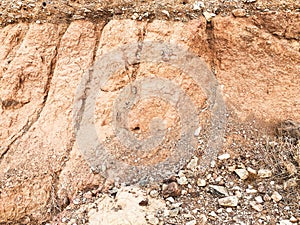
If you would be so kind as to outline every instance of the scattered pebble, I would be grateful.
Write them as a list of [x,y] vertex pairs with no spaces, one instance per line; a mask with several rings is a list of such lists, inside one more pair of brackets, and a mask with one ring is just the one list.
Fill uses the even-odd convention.
[[195,130],[194,135],[196,137],[198,137],[200,134],[202,128],[200,127],[199,127]]
[[195,1],[193,5],[193,10],[196,10],[194,11],[199,10],[200,10],[205,7],[203,2],[201,1]]
[[219,199],[218,200],[219,205],[223,206],[236,207],[238,204],[238,198],[235,196],[230,196],[226,197]]
[[258,176],[261,178],[268,178],[272,176],[272,171],[268,169],[260,169],[258,172]]
[[295,165],[294,164],[290,162],[286,162],[285,165],[286,168],[288,172],[291,176],[297,173],[297,169]]
[[149,194],[152,198],[154,198],[158,197],[159,193],[157,190],[151,190]]
[[253,209],[259,212],[261,212],[263,209],[263,205],[260,204],[254,201],[251,201],[250,204]]
[[212,211],[208,214],[213,217],[217,217],[217,214],[213,211]]
[[225,160],[230,158],[231,157],[229,153],[224,153],[226,154],[219,155],[218,158],[220,160]]
[[246,193],[251,194],[257,193],[257,190],[256,189],[252,189],[248,188],[247,190],[246,188]]
[[207,21],[208,22],[210,22],[216,15],[217,14],[206,12],[204,12],[203,15]]
[[202,179],[199,178],[197,181],[197,185],[200,187],[202,187],[206,186],[206,180]]
[[76,198],[73,200],[73,204],[77,205],[80,204],[80,199]]
[[278,201],[282,200],[282,196],[276,191],[274,191],[272,195],[271,194],[271,198],[276,202],[280,202]]
[[181,192],[181,191],[177,183],[176,182],[172,182],[168,184],[164,184],[162,187],[162,192],[163,196],[168,197],[168,196],[175,197],[180,196]]
[[168,11],[166,10],[162,10],[162,13],[166,15],[168,17],[170,17],[170,15]]
[[292,223],[296,223],[298,221],[297,218],[296,219],[293,215],[290,219],[290,220]]
[[186,177],[184,176],[182,177],[181,177],[178,179],[177,180],[178,184],[183,185],[189,184],[188,183],[188,181]]
[[173,197],[168,197],[166,200],[172,203],[176,202],[175,201]]
[[230,207],[228,207],[227,209],[226,207],[226,212],[230,213],[234,210]]
[[257,174],[257,171],[256,170],[251,168],[252,167],[247,167],[247,171],[252,174]]
[[227,190],[224,186],[213,185],[209,185],[209,188],[215,191],[219,194],[226,196],[229,196],[229,194]]
[[246,10],[244,9],[236,9],[232,11],[232,14],[236,17],[244,17],[246,14]]
[[171,217],[175,217],[179,214],[180,210],[179,206],[178,208],[175,208],[169,211],[170,218]]
[[288,220],[281,220],[280,222],[279,220],[279,225],[295,225],[293,223]]
[[245,180],[248,178],[249,174],[249,172],[245,169],[236,169],[235,172],[240,178],[240,179]]
[[197,221],[196,220],[192,220],[188,222],[187,221],[186,225],[196,225],[197,223]]
[[189,163],[188,162],[187,168],[193,170],[195,170],[198,164],[198,157],[193,157]]
[[259,203],[263,203],[264,202],[262,197],[260,196],[256,196],[255,199],[256,202]]
[[292,178],[290,179],[286,181],[285,181],[283,185],[285,190],[289,188],[298,186],[298,184],[296,178]]
[[135,20],[139,18],[139,15],[136,13],[135,12],[132,16],[132,19]]

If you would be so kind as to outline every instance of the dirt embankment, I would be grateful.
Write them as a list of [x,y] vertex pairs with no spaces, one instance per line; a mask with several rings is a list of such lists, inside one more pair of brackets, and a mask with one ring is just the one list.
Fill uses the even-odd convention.
[[[223,151],[230,150],[233,141],[244,137],[243,133],[235,132],[241,124],[251,123],[251,129],[259,129],[258,135],[267,134],[279,122],[288,118],[300,122],[300,43],[300,22],[299,5],[294,1],[274,1],[270,3],[247,1],[224,2],[204,1],[203,6],[199,3],[184,1],[169,3],[164,2],[140,3],[125,2],[95,3],[91,1],[74,1],[58,3],[50,1],[21,2],[13,1],[1,1],[0,38],[0,119],[0,223],[15,223],[19,221],[32,224],[48,220],[68,205],[70,200],[78,191],[97,188],[105,183],[103,177],[92,171],[79,150],[75,141],[72,119],[72,109],[76,101],[75,94],[83,76],[98,59],[115,47],[132,42],[161,42],[174,43],[184,46],[204,60],[218,81],[227,110],[229,124]],[[147,76],[161,76],[174,79],[193,98],[200,109],[205,108],[206,94],[194,87],[194,83],[186,78],[184,74],[162,66],[140,64],[131,66],[116,75],[102,91],[96,109],[96,122],[100,129],[105,130],[104,138],[111,135],[111,126],[112,105],[121,88],[127,85],[133,80]],[[143,109],[136,109],[133,119],[140,118],[132,124],[132,130],[145,129],[142,122],[148,122],[153,115],[144,113]],[[169,111],[164,115],[170,124],[178,124],[177,117],[173,115],[172,109],[162,108],[156,112]],[[154,107],[152,103],[144,103],[144,108]],[[231,15],[232,10],[239,8],[235,16]]]

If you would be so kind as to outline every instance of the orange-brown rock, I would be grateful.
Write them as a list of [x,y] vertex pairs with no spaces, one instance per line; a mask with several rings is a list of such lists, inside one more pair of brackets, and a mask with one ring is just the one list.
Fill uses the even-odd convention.
[[[82,20],[73,22],[68,25],[46,24],[12,24],[0,29],[0,152],[0,223],[16,222],[27,216],[32,224],[46,221],[63,207],[64,198],[71,198],[77,191],[101,185],[104,181],[101,175],[93,172],[76,144],[72,121],[72,112],[76,90],[83,76],[98,58],[117,46],[135,41],[158,41],[174,43],[187,47],[190,51],[200,56],[212,70],[222,88],[222,94],[231,116],[238,121],[245,121],[250,118],[272,123],[287,118],[300,121],[300,73],[299,16],[293,13],[279,13],[275,18],[272,13],[240,18],[218,16],[212,20],[212,26],[203,18],[186,22],[176,22],[157,20],[150,22],[141,22],[130,20],[112,20],[107,23],[95,23]],[[96,106],[96,123],[103,134],[103,138],[110,136],[113,131],[110,126],[112,105],[120,89],[131,82],[132,74],[137,78],[148,76],[160,76],[172,80],[186,91],[200,109],[205,108],[207,95],[182,73],[170,68],[149,63],[130,68],[117,74],[101,91]],[[140,108],[134,108],[136,115],[132,115],[131,127],[134,132],[139,133],[139,129],[147,131],[148,127],[142,123],[148,123],[155,113],[144,113],[144,109],[154,109],[157,102],[144,102]],[[156,108],[158,113],[166,118],[170,126],[179,124],[177,115],[171,107]],[[286,25],[280,25],[282,20]],[[169,113],[163,114],[164,109]],[[142,120],[141,126],[137,127]]]

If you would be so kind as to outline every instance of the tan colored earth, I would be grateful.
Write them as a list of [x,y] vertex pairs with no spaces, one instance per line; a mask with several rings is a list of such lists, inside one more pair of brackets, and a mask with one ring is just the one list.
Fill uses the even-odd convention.
[[[3,0],[0,4],[0,130],[0,224],[41,224],[46,223],[65,224],[57,221],[65,212],[67,207],[78,194],[90,190],[104,192],[108,182],[98,171],[94,171],[79,148],[76,140],[73,121],[73,111],[75,103],[82,100],[76,94],[83,77],[99,59],[119,46],[130,43],[163,42],[181,46],[203,59],[216,79],[227,110],[226,115],[227,121],[223,147],[219,153],[226,152],[237,157],[255,154],[255,145],[252,140],[268,137],[275,138],[275,127],[283,120],[300,121],[300,22],[299,1],[203,1],[204,5],[196,9],[198,1],[138,1],[105,1],[9,1]],[[107,146],[113,146],[112,114],[115,100],[122,88],[139,79],[146,77],[160,77],[174,81],[191,98],[193,103],[199,111],[209,108],[205,91],[184,73],[157,63],[141,63],[134,65],[126,66],[114,76],[100,92],[95,105],[95,122],[100,140],[110,140]],[[129,114],[130,121],[129,128],[140,140],[148,136],[150,131],[149,124],[153,118],[160,116],[165,120],[165,126],[171,130],[168,134],[165,149],[157,149],[148,155],[139,154],[140,163],[129,157],[123,160],[134,165],[138,163],[153,164],[168,157],[178,139],[181,123],[175,108],[160,100],[147,100],[134,107]],[[289,178],[294,177],[297,181],[294,203],[289,206],[300,223],[299,207],[300,155],[298,146],[292,163],[297,170]],[[199,126],[205,128],[201,135],[210,129],[211,112],[209,110],[199,116],[200,122]],[[112,147],[111,152],[121,159],[126,152],[121,147]],[[200,159],[203,154],[200,150],[196,154]],[[207,223],[215,224],[213,219],[209,219]]]

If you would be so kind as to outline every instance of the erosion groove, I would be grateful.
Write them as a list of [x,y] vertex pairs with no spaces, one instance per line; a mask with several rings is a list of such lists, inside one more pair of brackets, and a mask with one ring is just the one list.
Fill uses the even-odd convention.
[[[61,2],[37,1],[32,5],[24,0],[21,5],[15,1],[3,0],[0,6],[0,104],[0,224],[40,224],[48,222],[52,224],[96,224],[101,220],[107,225],[123,224],[127,220],[134,224],[160,223],[171,224],[296,224],[300,222],[299,211],[299,165],[300,160],[299,141],[300,102],[299,88],[300,84],[299,5],[296,1],[286,1],[284,6],[280,1],[233,1],[228,5],[220,1],[151,1],[77,1]],[[140,188],[125,187],[116,180],[103,178],[102,171],[111,171],[104,165],[96,169],[88,161],[89,157],[79,144],[75,131],[84,125],[83,113],[91,107],[88,102],[94,66],[118,49],[137,42],[129,52],[136,60],[142,54],[152,50],[146,43],[166,43],[180,46],[203,60],[213,73],[214,82],[209,83],[209,77],[202,69],[201,87],[182,72],[164,63],[136,61],[122,58],[121,70],[114,73],[104,86],[98,87],[93,118],[98,137],[118,160],[134,166],[151,165],[160,160],[168,158],[173,146],[179,145],[178,137],[184,124],[176,111],[180,105],[170,106],[161,100],[142,99],[128,108],[127,130],[138,140],[147,139],[154,125],[158,134],[166,126],[166,152],[160,149],[139,153],[138,157],[123,148],[131,137],[117,145],[115,141],[116,133],[125,136],[113,127],[114,108],[118,98],[125,101],[127,95],[126,86],[144,79],[162,78],[171,81],[190,97],[198,112],[200,126],[190,131],[197,144],[197,150],[187,165],[167,179],[151,185],[141,179]],[[114,71],[119,56],[117,51],[110,61],[101,63]],[[87,149],[95,141],[87,131],[86,138]],[[161,51],[157,56],[173,57],[172,53]],[[133,208],[136,213],[134,222],[128,216]],[[213,109],[224,117],[212,117]],[[164,95],[168,87],[158,85]],[[205,151],[213,153],[213,158],[205,156]],[[177,92],[170,92],[170,98],[176,97]],[[211,127],[215,128],[215,133],[210,134]],[[161,122],[155,123],[157,118],[163,118]],[[273,128],[278,124],[276,136]],[[159,173],[169,173],[162,168]],[[221,148],[218,155],[214,148]],[[123,57],[127,56],[125,47]]]

